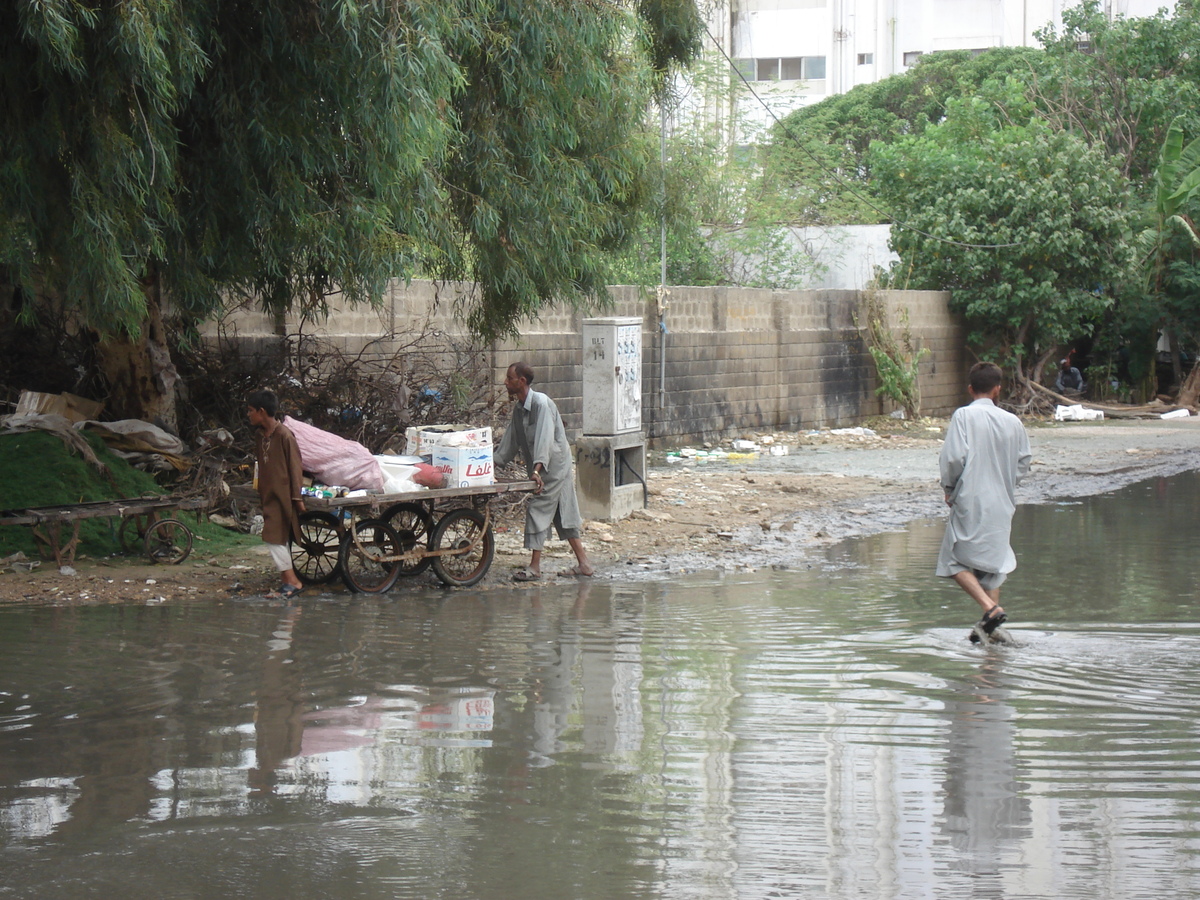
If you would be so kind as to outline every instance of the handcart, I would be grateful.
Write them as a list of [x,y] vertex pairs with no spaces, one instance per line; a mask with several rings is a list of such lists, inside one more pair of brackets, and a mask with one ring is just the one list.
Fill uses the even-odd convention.
[[[122,518],[117,536],[123,548],[130,553],[141,551],[154,563],[180,564],[191,554],[193,534],[186,524],[169,514],[182,510],[197,510],[209,507],[210,501],[205,497],[183,498],[156,495],[148,497],[2,510],[0,514],[0,525],[18,525],[30,527],[41,554],[45,557],[52,556],[59,567],[72,564],[79,539],[79,528],[82,520],[93,518]],[[70,536],[63,541],[63,525],[70,526]]]
[[490,501],[499,494],[533,492],[537,486],[531,479],[487,485],[334,498],[304,498],[307,511],[300,517],[299,534],[292,544],[292,559],[297,576],[306,584],[324,584],[339,576],[352,592],[382,593],[391,589],[400,577],[418,575],[431,567],[438,578],[448,586],[464,587],[476,584],[486,576],[495,554]]

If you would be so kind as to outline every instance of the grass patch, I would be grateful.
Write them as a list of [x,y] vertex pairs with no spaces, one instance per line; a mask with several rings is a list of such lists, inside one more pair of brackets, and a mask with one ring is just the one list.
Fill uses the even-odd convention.
[[[100,471],[72,452],[59,437],[43,430],[0,436],[0,472],[6,474],[0,486],[0,509],[14,509],[132,498],[168,493],[154,479],[111,452],[101,438],[86,431],[83,435],[108,471]],[[110,556],[123,553],[118,539],[119,517],[86,519],[81,522],[77,558]],[[177,515],[195,534],[193,554],[217,552],[259,540],[210,523],[204,517],[197,523],[194,513],[184,511]],[[21,551],[33,559],[39,555],[29,527],[8,526],[0,529],[0,557]],[[69,529],[64,527],[64,538],[69,537]]]

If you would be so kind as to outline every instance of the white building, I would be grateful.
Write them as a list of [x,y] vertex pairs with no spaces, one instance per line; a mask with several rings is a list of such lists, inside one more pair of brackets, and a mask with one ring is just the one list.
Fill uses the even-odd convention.
[[[1039,46],[1033,33],[1051,23],[1061,28],[1062,10],[1076,4],[1070,0],[715,0],[709,11],[709,33],[721,46],[710,53],[730,56],[777,116],[865,83],[873,82],[907,70],[924,53],[951,49],[984,50],[996,47]],[[752,138],[771,121],[769,113],[743,91],[731,91],[741,132],[733,138],[739,143]],[[1173,0],[1103,0],[1108,16],[1144,17],[1154,15],[1159,7],[1173,8]],[[709,113],[724,117],[710,104]]]

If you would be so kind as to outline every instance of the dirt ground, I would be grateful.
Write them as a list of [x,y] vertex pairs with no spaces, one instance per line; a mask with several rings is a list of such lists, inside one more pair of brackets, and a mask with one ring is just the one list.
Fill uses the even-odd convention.
[[[584,537],[599,579],[634,580],[702,570],[800,566],[829,544],[854,536],[902,528],[908,521],[945,515],[936,469],[945,420],[900,421],[873,421],[867,431],[744,434],[765,452],[724,458],[669,460],[653,453],[648,478],[649,506],[618,523],[587,522]],[[1033,472],[1018,490],[1019,502],[1034,503],[1111,491],[1133,482],[1200,469],[1200,417],[1188,419],[1109,420],[1098,423],[1027,422],[1034,454]],[[206,557],[201,544],[181,566],[147,566],[123,557],[77,560],[71,575],[44,562],[31,572],[0,573],[0,603],[25,602],[60,604],[119,603],[160,604],[200,596],[260,597],[276,584],[263,546],[252,542],[242,549]],[[529,560],[522,546],[523,506],[505,506],[496,528],[496,558],[487,577],[474,591],[512,586],[512,573]],[[543,559],[543,580],[574,563],[566,543],[552,541]],[[306,590],[305,597],[349,595],[338,582]],[[417,579],[432,586],[436,577],[429,571]],[[771,447],[787,448],[785,455],[771,455]],[[406,583],[402,578],[392,593],[401,594]]]

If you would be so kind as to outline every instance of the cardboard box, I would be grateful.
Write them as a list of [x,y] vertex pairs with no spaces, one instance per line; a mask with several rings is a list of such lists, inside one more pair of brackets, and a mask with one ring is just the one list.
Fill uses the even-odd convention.
[[484,447],[455,447],[435,446],[431,448],[433,467],[446,476],[447,487],[462,487],[485,486],[494,484],[493,457],[491,444]]
[[69,393],[53,394],[29,391],[21,391],[16,409],[16,415],[31,414],[54,414],[62,416],[74,423],[98,418],[103,408],[103,404]]
[[465,424],[411,426],[406,431],[406,453],[419,456],[431,453],[431,448],[436,446],[482,448],[492,446],[492,429],[488,427],[478,427]]

